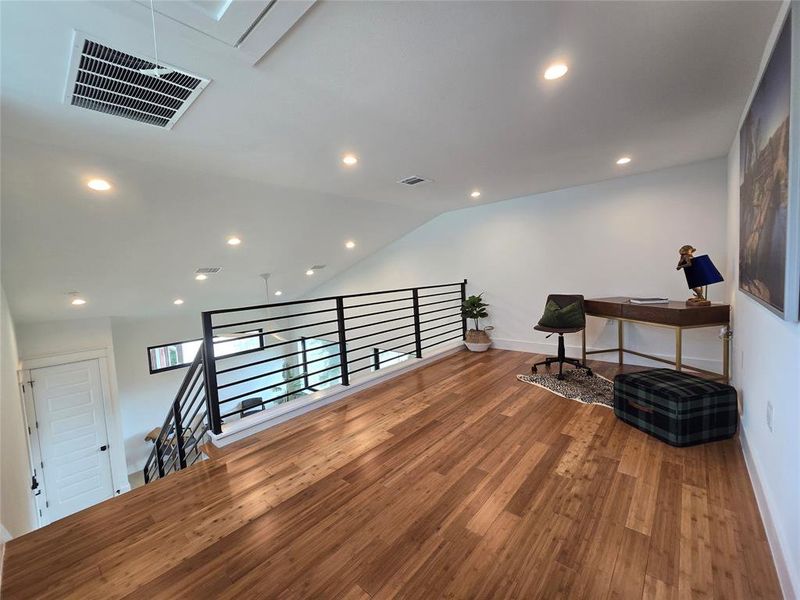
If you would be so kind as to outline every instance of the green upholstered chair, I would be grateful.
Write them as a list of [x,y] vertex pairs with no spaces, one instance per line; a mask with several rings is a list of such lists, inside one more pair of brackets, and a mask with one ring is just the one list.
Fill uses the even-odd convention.
[[577,359],[565,357],[564,334],[581,332],[585,327],[585,316],[584,299],[582,295],[551,294],[547,299],[544,313],[538,324],[534,326],[535,330],[549,333],[548,338],[554,334],[558,334],[558,349],[556,357],[548,357],[544,360],[533,365],[531,371],[536,374],[538,366],[545,365],[548,369],[551,363],[557,362],[559,366],[558,380],[563,380],[563,364],[570,364],[578,368],[587,370],[588,375],[592,375],[592,370]]

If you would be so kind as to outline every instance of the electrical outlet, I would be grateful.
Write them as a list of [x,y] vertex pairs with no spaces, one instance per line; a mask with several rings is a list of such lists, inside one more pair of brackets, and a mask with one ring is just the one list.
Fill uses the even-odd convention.
[[772,403],[768,400],[766,410],[766,415],[767,425],[770,431],[773,432],[773,407]]

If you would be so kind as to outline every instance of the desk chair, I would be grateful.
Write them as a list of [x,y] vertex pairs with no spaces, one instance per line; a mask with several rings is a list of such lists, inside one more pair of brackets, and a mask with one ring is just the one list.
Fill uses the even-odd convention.
[[245,399],[241,402],[240,413],[240,419],[264,410],[264,405],[261,397],[254,397]]
[[581,369],[586,369],[589,376],[593,375],[592,370],[577,359],[567,358],[565,355],[564,334],[581,332],[585,327],[585,318],[584,299],[582,295],[552,294],[548,296],[544,314],[534,329],[538,331],[549,332],[548,338],[555,334],[559,334],[557,357],[549,357],[544,360],[533,365],[531,369],[532,373],[537,373],[537,366],[544,365],[549,368],[550,364],[555,362],[559,363],[559,372],[557,378],[563,380],[563,366],[565,362]]

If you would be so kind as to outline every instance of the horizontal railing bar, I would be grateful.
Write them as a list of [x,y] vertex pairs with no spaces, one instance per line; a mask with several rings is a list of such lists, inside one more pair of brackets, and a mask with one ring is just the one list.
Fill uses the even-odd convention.
[[367,313],[355,315],[349,315],[345,317],[348,321],[377,315],[390,313],[400,311],[406,310],[410,311],[413,310],[413,306],[406,306],[380,311],[376,311],[371,313]]
[[[297,352],[276,357],[261,360],[236,366],[218,370],[216,374],[220,375],[249,367],[267,363],[282,358],[302,354],[302,350]],[[288,340],[288,341],[264,347],[263,349],[271,348],[290,343],[299,343],[301,340]],[[332,343],[317,347],[315,350],[326,348],[332,346],[338,346],[338,342],[332,342]],[[337,333],[336,331],[321,335],[331,335]],[[320,337],[316,337],[313,339],[321,339]]]
[[413,327],[413,324],[406,324],[384,330],[350,338],[347,339],[348,343],[371,337],[388,333],[409,327]]
[[[327,301],[333,301],[340,297],[345,299],[404,292],[408,292],[414,290],[432,289],[455,286],[459,286],[458,293],[463,282],[442,284],[395,289],[344,295],[340,296],[333,296],[302,300],[289,301],[281,303],[266,304],[214,310],[204,312],[211,315],[222,314],[282,306]],[[433,295],[428,295],[423,297],[429,297]]]
[[425,324],[443,320],[444,319],[452,318],[456,315],[452,314],[447,314],[440,317],[437,317],[432,319],[428,319],[420,322],[420,326]]
[[[416,340],[408,342],[399,345],[392,348],[381,351],[381,353],[398,351],[397,350],[416,342]],[[374,355],[370,354],[364,356],[353,359],[348,361],[348,364],[356,362],[361,360],[368,359],[372,359]]]
[[[349,371],[351,374],[366,370],[373,367],[375,365],[369,364],[365,366],[354,370]],[[414,356],[416,352],[402,352],[401,355],[408,356]],[[383,352],[392,351],[390,350],[385,350]],[[382,352],[379,352],[379,354],[382,353]],[[372,358],[372,356],[369,357]],[[391,360],[393,359],[388,359]]]
[[425,349],[450,341],[458,340],[459,339],[463,339],[463,338],[462,334],[458,336],[454,336],[454,337],[443,340],[438,341],[424,346],[421,348]]
[[[250,381],[273,375],[279,373],[296,368],[302,368],[303,365],[306,365],[321,361],[330,359],[332,357],[325,356],[314,360],[292,365],[266,373],[260,374],[232,382],[228,382],[222,385],[218,385],[218,389],[222,389]],[[302,354],[303,350],[298,353]],[[338,346],[338,343],[334,344]]]
[[421,339],[421,341],[427,341],[434,338],[449,334],[449,333],[453,333],[456,331],[462,331],[461,327],[457,328],[459,329],[455,329],[443,332],[430,336]]
[[384,300],[380,301],[363,303],[349,306],[344,306],[345,310],[376,305],[392,303],[404,301],[409,301],[412,299],[410,296],[391,300]]
[[[260,404],[262,406],[271,402],[274,402],[285,398],[304,390],[297,390],[299,391],[288,392],[280,396],[261,401]],[[315,385],[319,386],[332,381],[340,380],[339,376],[316,383]],[[241,410],[237,410],[221,415],[221,418],[225,418],[236,414],[240,414]]]
[[381,344],[389,342],[406,337],[410,335],[414,335],[416,333],[412,330],[411,332],[398,336],[377,342],[368,344],[357,348],[352,349],[348,349],[348,353],[352,353],[372,347],[376,347],[376,344],[380,343]]
[[[335,319],[331,320],[296,326],[264,332],[256,333],[244,336],[237,337],[236,341],[258,337],[261,337],[263,342],[263,338],[270,335],[301,329],[339,322]],[[219,360],[234,356],[232,355],[226,355],[222,356],[215,356],[214,359]],[[214,345],[218,344],[227,343],[228,340],[213,341]],[[251,351],[258,351],[265,348],[261,348],[259,349],[254,349]],[[316,336],[307,336],[311,338]]]
[[460,319],[459,321],[455,321],[442,324],[429,328],[422,330],[421,329],[421,333],[426,333],[430,331],[451,325],[457,325],[462,326],[462,323]]
[[213,325],[212,329],[218,329],[230,327],[236,327],[244,325],[247,325],[284,319],[288,319],[334,311],[337,309],[333,307],[334,308],[311,311],[309,311],[302,313],[290,314],[282,316],[270,317],[261,319],[257,319],[228,324]]
[[442,292],[434,294],[421,295],[417,296],[421,299],[424,298],[428,298],[438,296],[447,295],[455,293],[460,293],[460,289],[456,290],[447,292]]
[[[269,389],[277,387],[275,383],[252,391],[227,398],[219,401],[220,404],[230,402]],[[307,377],[328,371],[337,368],[341,368],[339,363],[328,368],[313,372],[304,374],[295,378],[282,381],[279,385],[286,384],[301,380]]]
[[[447,310],[452,311],[456,309],[456,307],[442,307],[444,308],[434,309],[430,311],[419,312],[420,316],[442,312]],[[460,315],[460,310],[459,313]]]
[[253,305],[224,309],[218,309],[204,312],[212,315],[224,314],[254,310],[265,309],[304,304],[311,304],[320,302],[333,301],[337,298],[335,297],[327,297],[307,299],[302,299],[282,302],[258,305]]
[[359,329],[362,329],[366,327],[370,327],[392,322],[406,319],[413,318],[413,314],[406,316],[392,319],[388,319],[381,321],[353,327],[346,327],[345,330],[347,332]]
[[419,306],[421,308],[428,306],[432,306],[434,305],[446,303],[459,302],[460,304],[460,297],[456,297],[456,298],[447,299],[429,303],[420,303]]

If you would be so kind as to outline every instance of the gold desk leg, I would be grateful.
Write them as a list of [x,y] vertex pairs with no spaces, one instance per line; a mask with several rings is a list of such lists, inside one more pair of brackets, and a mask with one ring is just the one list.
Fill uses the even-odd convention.
[[624,323],[622,320],[618,320],[618,362],[621,367],[623,365],[624,355],[623,343],[624,341],[624,331],[623,329]]
[[730,368],[729,363],[730,359],[729,355],[730,351],[730,339],[728,335],[724,335],[722,340],[723,348],[723,376],[726,383],[730,381]]
[[582,361],[585,366],[586,363],[586,330],[585,326],[582,332]]
[[675,367],[676,371],[682,371],[682,328],[678,327],[675,330]]

